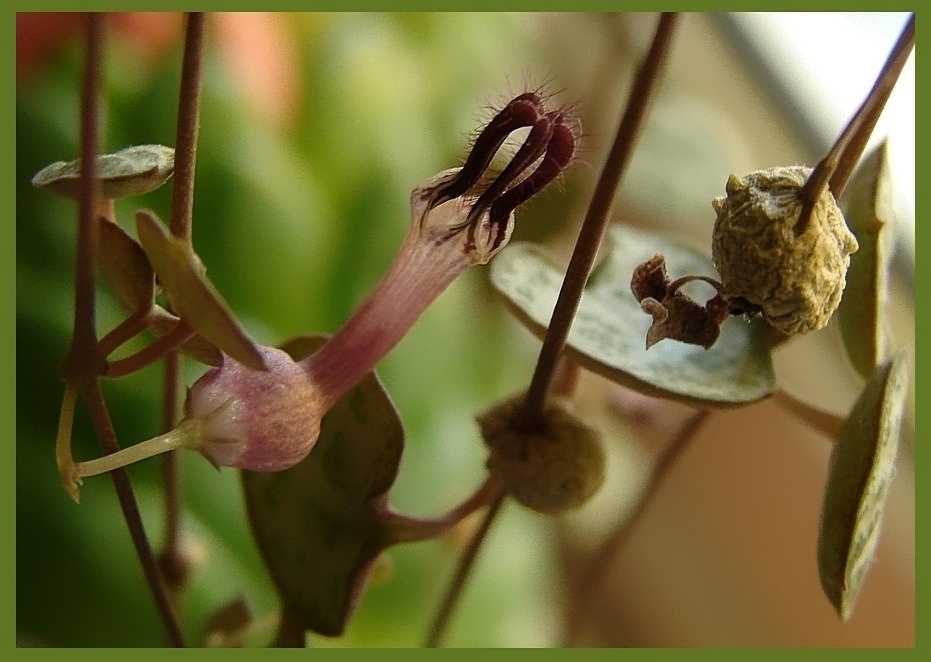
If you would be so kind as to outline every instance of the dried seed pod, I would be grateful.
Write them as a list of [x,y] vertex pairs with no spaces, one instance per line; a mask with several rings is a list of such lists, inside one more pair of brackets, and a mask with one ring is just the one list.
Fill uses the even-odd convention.
[[726,297],[732,301],[742,301],[761,311],[763,316],[773,327],[788,335],[816,330],[824,327],[840,303],[851,255],[859,247],[830,191],[825,189],[814,205],[810,221],[804,232],[796,237],[796,225],[803,207],[799,193],[812,170],[803,166],[788,166],[756,171],[742,177],[730,175],[726,187],[726,197],[715,198],[712,203],[717,215],[713,230],[712,259],[720,274]]
[[586,425],[557,402],[551,402],[546,409],[540,428],[529,431],[521,429],[517,423],[523,402],[522,396],[507,401],[482,414],[478,419],[483,437],[490,450],[487,466],[491,472],[504,483],[509,493],[525,506],[542,513],[556,514],[579,507],[595,494],[605,479],[605,456],[598,431]]

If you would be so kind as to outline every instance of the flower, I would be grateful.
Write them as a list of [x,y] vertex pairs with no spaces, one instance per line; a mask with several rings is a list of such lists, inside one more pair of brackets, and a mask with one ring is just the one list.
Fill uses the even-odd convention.
[[[253,471],[283,471],[303,459],[315,446],[323,416],[342,396],[362,380],[399,341],[427,307],[461,272],[474,265],[486,263],[505,246],[514,227],[514,210],[553,181],[572,161],[580,126],[563,110],[547,111],[542,95],[528,91],[509,102],[479,135],[463,167],[436,174],[412,191],[410,226],[396,256],[382,280],[346,323],[314,353],[298,362],[274,347],[260,348],[267,370],[254,370],[230,358],[201,376],[189,389],[185,418],[173,431],[96,460],[77,464],[79,477],[94,475],[170,449],[182,447],[199,451],[216,466],[230,466]],[[500,174],[488,184],[482,181],[494,156],[513,131],[530,126],[528,136]]]

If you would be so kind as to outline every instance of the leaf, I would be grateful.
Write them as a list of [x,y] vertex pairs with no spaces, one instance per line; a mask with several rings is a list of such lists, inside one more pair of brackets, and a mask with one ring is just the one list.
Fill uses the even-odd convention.
[[894,216],[894,205],[886,143],[884,142],[865,158],[848,186],[843,202],[845,218],[859,245],[858,251],[852,255],[844,294],[838,312],[839,325],[847,353],[854,367],[865,379],[869,379],[874,369],[885,357],[883,316],[889,255],[887,248],[891,241],[890,231]]
[[[107,199],[118,199],[146,193],[161,187],[173,175],[174,161],[174,149],[160,145],[139,145],[125,148],[114,153],[96,156],[96,175],[101,184],[101,195]],[[39,171],[32,179],[33,185],[61,196],[77,200],[80,195],[80,158],[69,162],[55,162]]]
[[[747,323],[734,318],[724,322],[717,344],[708,349],[667,340],[645,350],[645,338],[653,320],[642,311],[630,288],[631,276],[637,266],[658,253],[664,254],[670,271],[674,275],[714,275],[710,260],[697,252],[661,235],[618,225],[610,228],[602,261],[595,270],[583,296],[569,336],[566,351],[568,357],[587,368],[616,382],[650,396],[669,398],[695,405],[717,407],[747,404],[771,395],[776,387],[765,327],[761,322]],[[491,264],[491,282],[520,320],[540,337],[544,337],[563,279],[563,274],[539,247],[518,243],[506,248]]]
[[101,221],[100,226],[100,265],[104,277],[112,287],[117,298],[123,306],[132,312],[136,312],[150,308],[154,304],[155,288],[155,274],[151,265],[140,245],[117,224],[109,221]]
[[138,237],[175,311],[185,322],[222,351],[247,367],[259,370],[265,370],[264,361],[257,347],[241,327],[222,298],[205,276],[205,269],[188,241],[171,236],[152,211],[141,210],[136,213]]
[[908,377],[907,353],[903,351],[876,369],[864,388],[844,424],[831,458],[818,540],[818,569],[823,589],[843,620],[848,620],[873,556],[879,537],[879,525],[896,454],[901,420],[907,395]]
[[[377,557],[390,543],[390,535],[380,515],[387,510],[387,491],[396,479],[403,447],[403,427],[395,409],[373,372],[338,402],[323,418],[319,440],[309,456],[289,470],[273,473],[241,472],[249,517],[255,538],[287,611],[300,617],[306,628],[327,636],[341,635]],[[298,361],[324,342],[322,338],[302,337],[282,347]]]

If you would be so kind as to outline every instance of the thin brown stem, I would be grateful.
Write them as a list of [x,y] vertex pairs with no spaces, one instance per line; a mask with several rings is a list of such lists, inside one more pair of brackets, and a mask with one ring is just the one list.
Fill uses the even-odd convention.
[[668,52],[677,17],[675,13],[663,13],[661,17],[649,52],[636,75],[622,119],[578,236],[541,350],[524,405],[522,418],[526,427],[532,427],[541,417],[553,377],[566,343],[571,325],[609,223],[610,213],[621,178],[631,158],[636,140],[645,119],[646,112]]
[[152,308],[148,309],[141,309],[133,313],[110,331],[99,341],[97,349],[100,357],[104,358],[108,356],[123,344],[148,328],[149,324],[149,318]]
[[596,606],[598,590],[637,523],[641,520],[675,464],[710,414],[709,410],[699,410],[691,417],[664,451],[654,467],[649,481],[632,513],[624,517],[603,541],[584,570],[581,577],[572,589],[572,598],[569,602],[563,645],[569,647],[577,644],[582,634],[583,624],[588,621],[592,609]]
[[[74,329],[71,346],[62,366],[62,375],[69,384],[78,386],[87,403],[97,436],[105,453],[111,453],[120,449],[98,381],[103,368],[97,350],[96,327],[96,285],[95,280],[99,235],[99,188],[96,176],[96,155],[98,151],[104,32],[106,14],[90,13],[87,17],[87,33],[85,73],[82,89],[81,114],[81,191],[79,203]],[[180,627],[168,601],[155,558],[147,539],[140,512],[127,476],[122,470],[112,473],[116,493],[135,548],[170,642],[177,646],[184,645]]]
[[866,99],[824,157],[819,161],[800,192],[802,200],[802,209],[795,228],[796,237],[803,234],[809,223],[814,206],[827,185],[836,199],[840,197],[872,134],[873,130],[914,46],[915,36],[915,16],[912,14]]
[[416,518],[396,513],[390,512],[383,514],[383,520],[389,535],[389,544],[394,544],[424,540],[443,535],[470,515],[479,509],[490,504],[497,497],[501,490],[500,482],[494,476],[488,476],[478,490],[443,516],[431,519]]
[[[154,599],[167,634],[170,645],[177,647],[184,646],[183,635],[159,569],[157,561],[147,537],[141,514],[128,477],[124,469],[116,469],[110,473],[130,535],[143,569],[144,575]],[[96,378],[88,378],[82,386],[82,392],[87,401],[93,424],[102,447],[107,454],[118,451],[120,447],[103,396]]]
[[80,142],[81,176],[78,216],[75,282],[75,300],[73,333],[70,347],[61,367],[61,372],[66,381],[75,383],[87,376],[97,374],[100,368],[96,347],[96,269],[98,252],[100,219],[97,214],[100,196],[96,173],[96,155],[98,151],[103,45],[106,14],[88,14],[84,80],[81,96]]
[[453,579],[448,587],[425,642],[425,647],[438,647],[446,631],[454,609],[460,598],[467,579],[473,567],[480,549],[492,524],[496,518],[507,494],[503,488],[499,486],[497,495],[492,500],[478,529],[461,556]]
[[778,388],[773,395],[774,400],[791,413],[828,438],[832,443],[837,441],[846,418],[813,406],[809,403],[796,397],[784,389]]
[[301,648],[306,647],[306,629],[303,624],[303,619],[295,611],[285,604],[282,608],[279,620],[276,636],[271,646],[278,648]]
[[200,114],[204,42],[204,28],[205,18],[202,13],[192,12],[187,17],[184,55],[183,59],[175,147],[174,172],[169,227],[174,236],[190,240],[191,236],[195,166]]
[[122,377],[136,372],[162,358],[192,338],[197,333],[181,319],[173,329],[164,335],[159,337],[149,345],[135,354],[112,362],[107,365],[106,376],[112,378]]

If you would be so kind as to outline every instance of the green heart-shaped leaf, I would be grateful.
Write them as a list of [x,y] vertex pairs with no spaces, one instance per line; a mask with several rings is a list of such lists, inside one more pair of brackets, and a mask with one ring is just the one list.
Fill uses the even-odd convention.
[[894,210],[886,143],[883,143],[865,158],[850,182],[843,200],[845,218],[859,245],[858,251],[852,255],[844,294],[838,310],[839,325],[847,353],[854,367],[865,379],[869,378],[875,368],[884,358],[885,347],[883,314],[886,292],[886,276],[888,268],[888,254],[887,247],[892,240],[890,233]]
[[265,370],[264,360],[256,345],[249,337],[235,318],[222,298],[205,276],[205,268],[191,246],[190,242],[170,235],[164,225],[151,211],[141,210],[136,213],[138,235],[143,248],[157,275],[174,309],[185,322],[222,351],[247,367],[259,370]]
[[907,394],[908,381],[907,354],[903,351],[876,369],[849,414],[832,454],[822,514],[818,544],[818,566],[822,587],[844,621],[848,619],[872,559],[879,536],[879,525],[896,454],[901,420]]
[[[567,356],[585,367],[614,381],[648,395],[669,398],[701,406],[736,406],[756,401],[773,394],[775,383],[765,326],[759,322],[747,323],[738,319],[725,320],[716,344],[708,350],[670,340],[663,341],[646,350],[645,341],[652,319],[643,311],[630,289],[631,277],[636,266],[658,253],[664,254],[671,278],[689,274],[714,276],[715,272],[709,259],[696,251],[662,235],[617,225],[610,228],[602,260],[593,274],[583,296],[568,339]],[[544,337],[563,279],[563,273],[538,246],[517,243],[507,248],[492,261],[491,282],[521,321],[540,337]]]
[[[300,618],[305,628],[331,637],[342,633],[378,554],[390,544],[391,535],[381,516],[387,510],[386,493],[396,478],[403,448],[403,427],[395,409],[373,372],[338,402],[323,418],[319,439],[309,456],[289,470],[273,473],[241,472],[250,521],[256,540],[288,613]],[[322,338],[301,337],[282,347],[298,361],[325,342]]]
[[[161,145],[137,145],[109,154],[96,156],[96,174],[101,184],[101,195],[107,199],[118,199],[146,193],[158,188],[172,176],[174,165],[174,149]],[[70,162],[55,162],[39,171],[31,180],[34,186],[71,199],[78,199],[80,194],[80,158]]]

